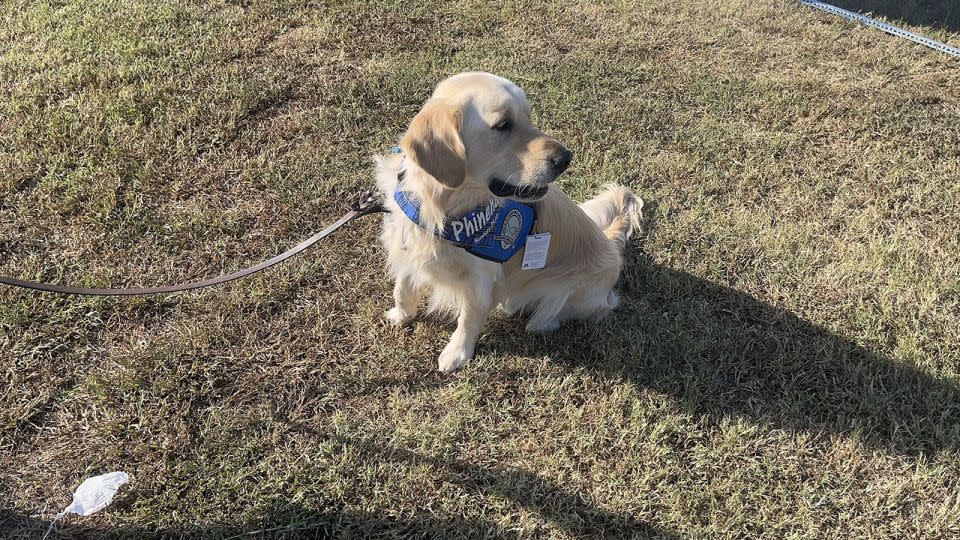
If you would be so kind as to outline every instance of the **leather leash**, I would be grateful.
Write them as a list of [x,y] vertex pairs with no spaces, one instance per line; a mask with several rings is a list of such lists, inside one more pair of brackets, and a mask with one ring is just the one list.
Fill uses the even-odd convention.
[[173,293],[209,287],[232,281],[257,273],[289,259],[306,250],[324,238],[353,220],[372,213],[389,212],[380,200],[380,194],[372,189],[362,194],[351,206],[351,210],[329,226],[281,254],[260,263],[232,273],[204,280],[171,285],[142,288],[91,288],[64,286],[0,276],[0,284],[48,292],[89,296],[131,296]]

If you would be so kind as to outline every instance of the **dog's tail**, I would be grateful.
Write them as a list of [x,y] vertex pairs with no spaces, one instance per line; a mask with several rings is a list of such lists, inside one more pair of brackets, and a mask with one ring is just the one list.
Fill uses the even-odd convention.
[[617,243],[622,251],[631,235],[640,227],[641,215],[644,201],[625,186],[611,184],[607,186],[601,194],[596,197],[581,204],[580,208],[601,228],[607,237]]

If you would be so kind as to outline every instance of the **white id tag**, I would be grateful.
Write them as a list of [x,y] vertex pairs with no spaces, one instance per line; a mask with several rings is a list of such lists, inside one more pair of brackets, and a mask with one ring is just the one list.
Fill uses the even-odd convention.
[[522,263],[522,270],[542,269],[546,264],[549,247],[551,237],[551,233],[546,233],[536,234],[527,236]]

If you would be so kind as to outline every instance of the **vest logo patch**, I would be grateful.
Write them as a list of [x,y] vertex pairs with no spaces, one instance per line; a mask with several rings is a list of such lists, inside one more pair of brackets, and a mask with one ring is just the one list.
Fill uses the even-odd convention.
[[501,234],[495,238],[499,241],[502,249],[512,249],[514,246],[523,228],[523,218],[520,212],[516,209],[512,209],[505,217],[501,229]]

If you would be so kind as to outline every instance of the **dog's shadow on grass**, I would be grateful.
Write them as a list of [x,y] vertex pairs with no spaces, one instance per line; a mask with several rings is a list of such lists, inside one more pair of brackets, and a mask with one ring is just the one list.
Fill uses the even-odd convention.
[[[678,538],[674,534],[640,521],[629,515],[610,512],[594,506],[577,493],[569,490],[535,473],[518,468],[505,466],[483,467],[464,460],[431,457],[421,453],[401,448],[385,447],[377,440],[362,442],[358,445],[371,462],[388,462],[421,466],[429,466],[431,470],[437,471],[443,480],[495,500],[506,500],[538,514],[570,535],[587,538],[627,538],[670,539]],[[474,530],[473,534],[480,536],[479,530]]]
[[504,332],[490,352],[548,356],[552,361],[597,372],[672,396],[691,412],[715,420],[738,415],[759,424],[815,435],[832,434],[855,438],[875,448],[903,455],[932,457],[938,452],[960,449],[960,392],[954,384],[937,379],[901,361],[880,355],[848,339],[744,293],[655,263],[638,248],[627,253],[623,305],[601,324],[568,323],[547,337],[522,334],[509,324],[498,324],[491,332]]

